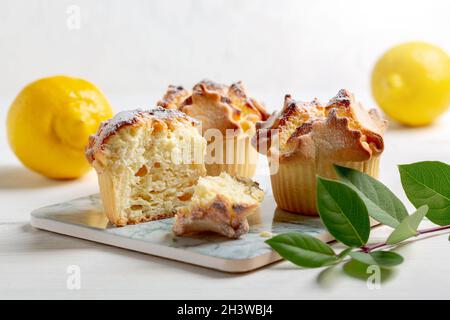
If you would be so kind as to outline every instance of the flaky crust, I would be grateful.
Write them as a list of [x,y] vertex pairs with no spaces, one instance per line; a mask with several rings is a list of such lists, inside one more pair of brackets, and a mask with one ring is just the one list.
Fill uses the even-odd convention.
[[[279,112],[272,114],[267,121],[257,123],[257,134],[253,140],[253,144],[263,153],[267,153],[272,156],[279,156],[281,161],[286,161],[296,158],[308,160],[320,158],[335,161],[361,161],[368,160],[371,156],[380,154],[384,150],[383,133],[386,127],[386,121],[382,119],[375,109],[366,111],[348,90],[343,89],[325,105],[316,99],[311,102],[301,102],[293,100],[290,95],[286,95],[283,109]],[[274,134],[278,136],[274,140]],[[276,147],[274,141],[278,141]]]
[[[249,225],[246,217],[253,213],[259,206],[259,202],[255,201],[253,204],[239,202],[231,198],[221,194],[216,194],[215,198],[207,204],[202,205],[198,204],[186,206],[179,209],[175,217],[175,221],[173,225],[173,231],[175,235],[181,236],[193,233],[206,232],[214,232],[230,238],[238,238],[249,231]],[[254,188],[254,191],[260,192],[262,201],[263,192],[257,183],[249,179],[235,178],[240,182],[245,184],[249,188]]]
[[181,86],[179,86],[169,85],[169,86],[165,94],[162,99],[156,104],[166,109],[179,109],[179,106],[190,96],[190,92],[186,90]]
[[160,107],[148,110],[139,109],[120,112],[109,120],[102,122],[96,134],[90,136],[88,144],[85,151],[86,158],[96,170],[101,170],[100,162],[94,161],[97,159],[101,160],[103,156],[104,146],[113,135],[117,134],[118,131],[127,126],[157,125],[164,123],[169,125],[178,122],[189,124],[194,126],[199,125],[198,121],[177,110],[167,109]]
[[170,109],[177,109],[201,121],[203,131],[212,128],[220,130],[224,135],[227,129],[246,131],[254,128],[255,122],[267,120],[268,115],[264,106],[255,99],[248,97],[242,83],[238,82],[234,83],[230,86],[219,84],[209,80],[203,80],[195,85],[190,93],[182,87],[170,85],[165,95],[158,103],[159,106]]

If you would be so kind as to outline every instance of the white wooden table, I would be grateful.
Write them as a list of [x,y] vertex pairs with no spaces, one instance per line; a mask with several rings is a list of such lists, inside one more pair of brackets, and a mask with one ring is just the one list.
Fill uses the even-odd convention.
[[[137,298],[160,299],[335,299],[358,298],[378,299],[401,298],[450,298],[450,243],[446,232],[426,236],[408,242],[396,251],[405,256],[405,261],[379,289],[370,289],[364,281],[345,276],[340,266],[324,271],[320,269],[300,269],[288,262],[281,262],[251,273],[233,275],[90,242],[34,229],[29,224],[29,212],[35,208],[98,192],[94,172],[76,181],[56,181],[48,180],[25,169],[15,158],[6,143],[4,121],[9,103],[2,100],[0,113],[0,298]],[[439,160],[450,163],[450,114],[446,114],[433,128],[406,130],[391,128],[386,137],[386,150],[383,158],[381,178],[388,185],[405,201],[395,165],[423,160]],[[67,268],[72,265],[80,266],[81,286],[79,290],[67,289]],[[378,227],[372,233],[372,242],[384,240],[390,231],[388,227]]]

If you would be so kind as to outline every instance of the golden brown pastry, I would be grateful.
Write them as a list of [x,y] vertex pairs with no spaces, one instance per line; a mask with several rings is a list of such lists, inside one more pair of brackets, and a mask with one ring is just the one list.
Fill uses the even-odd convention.
[[247,217],[257,209],[264,196],[264,192],[260,189],[258,184],[247,178],[238,178],[232,177],[224,172],[219,176],[209,176],[200,178],[195,188],[190,202],[185,206],[178,209],[173,226],[174,233],[179,236],[188,234],[208,231],[218,233],[229,238],[238,238],[243,234],[247,233],[249,229]]
[[252,140],[261,152],[267,154],[274,171],[271,177],[272,188],[275,200],[280,208],[290,211],[310,215],[316,215],[316,175],[331,178],[336,178],[332,164],[337,164],[358,169],[377,178],[379,167],[379,158],[384,148],[383,135],[387,122],[381,118],[375,109],[366,111],[348,90],[343,89],[325,105],[316,99],[311,102],[299,102],[292,99],[290,95],[286,95],[283,109],[279,112],[275,113],[265,122],[257,123],[257,135]]
[[86,152],[87,158],[97,172],[101,196],[106,214],[111,223],[120,226],[169,217],[173,216],[176,210],[187,203],[192,195],[194,186],[199,178],[206,173],[203,161],[206,146],[206,142],[197,129],[198,122],[179,111],[161,108],[150,110],[137,110],[122,112],[102,124],[96,135],[91,136]]
[[[196,84],[190,92],[179,86],[170,86],[163,98],[157,104],[167,109],[177,109],[200,121],[202,125],[202,132],[208,143],[208,148],[205,161],[208,175],[218,175],[223,171],[240,176],[251,177],[254,173],[256,166],[257,154],[251,143],[251,138],[255,131],[255,122],[267,119],[268,115],[263,105],[254,99],[248,96],[241,82],[233,83],[230,87],[210,81],[205,80]],[[219,144],[216,137],[217,133],[225,139]]]

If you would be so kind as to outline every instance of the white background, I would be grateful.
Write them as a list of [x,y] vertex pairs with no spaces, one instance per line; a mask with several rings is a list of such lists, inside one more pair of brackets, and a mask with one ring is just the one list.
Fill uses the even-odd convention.
[[[136,103],[153,105],[169,83],[190,85],[205,77],[224,82],[243,80],[249,89],[269,104],[270,109],[278,108],[285,93],[291,93],[299,99],[309,99],[317,95],[327,99],[341,88],[346,87],[365,99],[369,99],[370,72],[378,56],[391,46],[408,40],[426,40],[450,51],[450,1],[446,0],[325,0],[160,0],[156,1],[132,0],[61,1],[47,0],[0,0],[0,96],[11,98],[28,82],[47,75],[65,74],[83,77],[95,83],[109,95],[138,95],[146,97]],[[71,28],[70,9],[73,4],[80,9],[80,29]]]
[[[170,82],[188,86],[205,77],[224,82],[243,80],[251,92],[272,110],[280,108],[284,94],[292,93],[296,99],[328,98],[346,86],[369,107],[374,104],[370,94],[370,72],[378,56],[391,46],[403,41],[422,40],[436,44],[450,52],[450,0],[299,1],[291,0],[274,1],[252,0],[144,1],[132,0],[114,1],[0,0],[0,298],[191,298],[273,299],[344,298],[449,298],[450,278],[447,273],[450,262],[448,234],[444,233],[410,241],[396,250],[405,257],[405,262],[379,290],[369,290],[365,282],[346,277],[338,267],[328,271],[299,269],[288,262],[279,263],[254,272],[240,275],[228,274],[37,230],[29,226],[29,212],[39,207],[99,192],[94,171],[75,181],[57,181],[46,179],[24,168],[8,147],[5,134],[5,117],[10,103],[23,86],[35,79],[54,74],[65,74],[83,77],[95,83],[106,93],[116,111],[131,106],[152,107]],[[450,111],[432,127],[414,129],[397,128],[393,123],[385,136],[386,148],[382,160],[380,178],[403,200],[408,201],[401,189],[396,164],[425,160],[439,160],[450,163]],[[68,265],[79,265],[82,271],[82,289],[73,291],[66,288]],[[71,4],[79,7],[81,16],[80,29],[68,28]],[[385,240],[391,229],[382,227],[373,230],[371,243]]]

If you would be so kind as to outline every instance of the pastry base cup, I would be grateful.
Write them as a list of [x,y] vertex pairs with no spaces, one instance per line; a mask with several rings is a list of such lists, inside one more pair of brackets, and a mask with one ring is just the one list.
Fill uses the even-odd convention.
[[222,145],[217,144],[214,149],[220,152],[210,152],[209,148],[213,148],[212,144],[208,144],[207,153],[205,159],[205,166],[207,171],[207,175],[215,176],[220,175],[220,173],[224,171],[233,176],[244,177],[251,178],[254,174],[256,169],[258,157],[258,153],[251,143],[251,137],[245,135],[241,135],[236,137],[224,139]]
[[127,218],[124,216],[120,216],[121,208],[117,206],[121,200],[117,198],[121,195],[115,192],[116,189],[115,186],[118,182],[109,172],[105,172],[98,174],[98,180],[100,191],[100,193],[105,213],[109,221],[114,224],[118,226],[122,226],[127,224]]
[[[281,161],[277,172],[271,176],[271,184],[274,198],[279,208],[295,213],[306,215],[318,215],[316,204],[316,176],[332,179],[337,179],[337,175],[333,167],[333,162],[322,160],[316,161],[295,159],[290,161]],[[348,161],[342,162],[334,162],[335,164],[356,169],[377,178],[378,177],[380,156],[372,156],[370,160],[358,162],[352,162]]]
[[150,216],[143,215],[130,218],[123,211],[123,207],[124,199],[129,198],[129,186],[128,181],[130,180],[123,176],[117,177],[106,171],[98,174],[98,180],[102,202],[105,214],[110,222],[116,226],[124,226],[128,224],[134,224],[173,217],[175,212],[168,212]]

